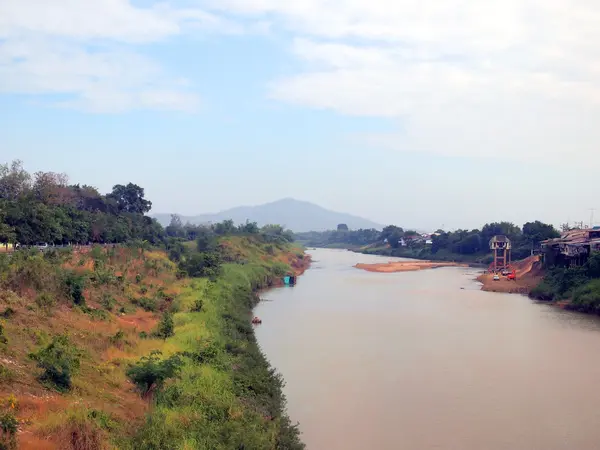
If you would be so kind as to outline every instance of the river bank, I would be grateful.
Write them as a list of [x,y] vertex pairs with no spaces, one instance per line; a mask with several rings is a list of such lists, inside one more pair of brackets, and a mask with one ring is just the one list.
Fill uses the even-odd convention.
[[[302,275],[312,262],[302,249],[286,242],[272,242],[259,235],[226,235],[218,238],[218,253],[225,263],[208,276],[189,277],[163,250],[129,246],[93,247],[87,251],[31,252],[1,260],[0,308],[3,312],[0,333],[0,414],[19,425],[14,433],[0,435],[0,447],[38,450],[81,449],[85,438],[87,448],[132,450],[142,448],[207,448],[218,450],[237,448],[268,449],[281,448],[302,450],[298,429],[289,421],[282,392],[283,381],[260,350],[250,318],[261,290],[281,285],[284,274]],[[58,346],[56,361],[45,362],[53,370],[63,370],[61,378],[44,378],[44,367],[29,355],[47,353]],[[192,249],[182,256],[189,261],[202,261]]]
[[512,265],[516,272],[516,280],[510,280],[501,275],[499,280],[494,280],[494,274],[486,271],[475,279],[482,284],[482,290],[490,292],[509,293],[528,295],[535,287],[539,285],[543,278],[543,272],[541,262],[539,256],[532,256],[523,260],[513,262]]

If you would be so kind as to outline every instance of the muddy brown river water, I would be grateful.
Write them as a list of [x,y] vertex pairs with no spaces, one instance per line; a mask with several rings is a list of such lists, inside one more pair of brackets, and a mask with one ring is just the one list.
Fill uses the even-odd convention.
[[599,450],[600,444],[600,320],[535,303],[522,296],[482,292],[474,280],[476,269],[449,268],[390,274],[371,273],[353,268],[353,264],[384,262],[390,259],[338,250],[312,250],[313,265],[293,288],[282,288],[265,293],[256,313],[264,322],[255,330],[264,353],[285,379],[290,419],[300,422],[301,435],[309,450],[398,450]]

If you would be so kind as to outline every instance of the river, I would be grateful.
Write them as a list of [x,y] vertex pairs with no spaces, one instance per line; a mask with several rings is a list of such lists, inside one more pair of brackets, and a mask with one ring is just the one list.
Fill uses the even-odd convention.
[[351,267],[358,262],[383,262],[392,259],[363,255],[341,250],[312,250],[313,267],[300,278],[296,287],[276,289],[265,293],[255,312],[264,321],[256,330],[259,343],[270,361],[285,379],[289,414],[293,422],[298,421],[307,450],[401,450],[600,450],[600,323],[597,318],[566,312],[547,305],[535,304],[523,296],[482,292],[474,280],[476,269],[449,268],[390,274],[369,273]]

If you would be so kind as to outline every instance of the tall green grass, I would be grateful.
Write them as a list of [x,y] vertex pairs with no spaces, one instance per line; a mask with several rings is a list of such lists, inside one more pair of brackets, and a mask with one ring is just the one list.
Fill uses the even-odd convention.
[[[297,426],[291,424],[285,410],[285,399],[282,393],[283,381],[270,365],[259,348],[250,322],[251,310],[258,301],[257,291],[272,284],[273,278],[279,276],[283,270],[280,262],[264,261],[258,258],[263,253],[261,249],[253,247],[246,254],[247,260],[242,264],[224,264],[217,280],[195,279],[181,296],[180,307],[184,310],[174,315],[175,335],[167,340],[168,344],[182,354],[184,363],[179,377],[169,382],[154,398],[154,405],[144,426],[131,438],[119,443],[119,448],[156,450],[163,449],[204,449],[208,450],[261,449],[303,449]],[[201,311],[192,311],[198,297],[203,301]]]

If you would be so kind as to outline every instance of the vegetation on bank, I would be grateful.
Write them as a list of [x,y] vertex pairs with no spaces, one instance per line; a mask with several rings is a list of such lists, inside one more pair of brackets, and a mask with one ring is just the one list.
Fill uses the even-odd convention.
[[[292,233],[275,224],[261,228],[250,222],[235,227],[232,220],[209,226],[183,224],[176,215],[166,229],[145,215],[150,206],[142,188],[133,184],[117,185],[110,194],[100,195],[93,187],[69,185],[65,176],[51,173],[27,174],[19,162],[0,167],[0,244],[21,243],[23,250],[0,253],[0,448],[95,450],[112,448],[127,449],[301,449],[298,429],[286,418],[281,379],[259,351],[250,322],[251,310],[258,300],[257,290],[279,283],[285,274],[301,272],[309,262],[300,248],[291,245]],[[91,247],[50,248],[43,252],[23,247],[41,242],[52,244],[93,243]]]
[[[22,448],[99,449],[103,448],[160,449],[168,448],[229,449],[233,448],[284,449],[303,448],[297,430],[285,415],[285,403],[281,391],[282,381],[260,352],[250,322],[251,308],[258,302],[257,290],[276,284],[285,273],[302,270],[307,264],[302,251],[285,242],[269,242],[264,234],[217,236],[210,252],[215,258],[199,258],[198,243],[185,245],[177,263],[168,259],[164,251],[121,246],[78,252],[69,250],[23,251],[0,256],[0,407],[10,420],[14,420],[27,431],[18,436]],[[211,269],[194,279],[188,273]],[[7,434],[7,440],[16,440],[16,432]],[[69,440],[72,435],[81,436],[82,442]]]
[[546,301],[567,301],[566,308],[587,313],[600,314],[600,253],[593,253],[582,266],[565,267],[548,265],[542,282],[530,292],[530,296],[535,299]]
[[345,248],[372,254],[444,261],[490,263],[491,259],[489,248],[489,240],[496,235],[505,235],[510,238],[513,246],[512,255],[515,260],[529,256],[533,250],[538,249],[541,241],[558,236],[559,232],[551,225],[537,221],[524,224],[522,228],[508,222],[502,222],[486,224],[481,229],[467,230],[457,230],[453,232],[438,230],[432,235],[430,243],[414,230],[406,230],[393,224],[380,230],[349,230],[341,223],[336,230],[321,232],[298,233],[294,236],[298,242],[310,247]]
[[[219,269],[219,274],[195,280],[179,295],[181,312],[174,314],[175,327],[174,336],[166,341],[170,352],[180,358],[174,363],[168,359],[162,360],[168,370],[175,374],[171,382],[154,394],[154,406],[145,424],[123,447],[134,449],[192,448],[219,449],[250,448],[255,449],[303,449],[297,427],[291,424],[285,413],[285,403],[282,393],[283,380],[270,366],[257,345],[248,314],[258,301],[257,290],[271,286],[291,269],[289,262],[299,267],[303,264],[303,253],[298,249],[292,251],[288,244],[269,244],[257,237],[228,237],[220,242],[220,253],[226,262]],[[164,372],[157,360],[153,363],[158,376]],[[141,391],[148,391],[148,383],[144,381]],[[193,259],[196,253],[192,252],[183,259]]]

